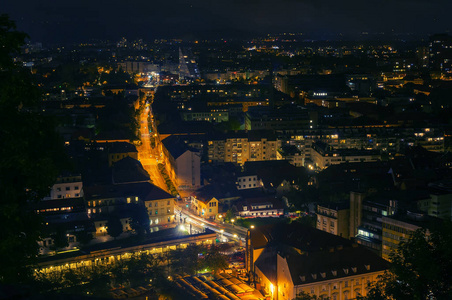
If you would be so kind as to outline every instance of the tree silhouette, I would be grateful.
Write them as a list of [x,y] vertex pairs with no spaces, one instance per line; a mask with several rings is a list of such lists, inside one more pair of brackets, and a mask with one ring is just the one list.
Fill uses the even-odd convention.
[[391,256],[391,267],[379,280],[370,286],[369,294],[363,299],[370,299],[374,300],[381,299],[452,299],[452,223],[448,222],[443,222],[440,224],[436,224],[428,231],[424,229],[419,229],[411,235],[407,241],[401,243],[398,248]]
[[16,30],[14,22],[6,15],[0,15],[0,138],[0,229],[0,282],[21,282],[30,278],[32,274],[31,267],[37,255],[39,249],[37,242],[40,236],[41,225],[40,218],[31,211],[25,208],[28,203],[38,201],[48,194],[49,188],[54,182],[59,171],[63,167],[64,155],[63,144],[55,130],[55,122],[39,114],[40,92],[32,83],[29,72],[18,66],[14,63],[13,56],[19,53],[20,47],[24,44],[25,34]]
[[69,246],[67,233],[66,232],[66,228],[60,226],[58,227],[57,227],[55,231],[51,236],[53,238],[54,242],[54,246],[56,250],[67,247]]
[[106,227],[107,227],[107,233],[115,239],[123,232],[123,226],[118,216],[114,215],[110,215],[112,216],[109,216]]

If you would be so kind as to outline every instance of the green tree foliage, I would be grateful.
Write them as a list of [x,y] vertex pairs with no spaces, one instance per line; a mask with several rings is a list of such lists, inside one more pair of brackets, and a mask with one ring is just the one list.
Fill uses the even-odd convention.
[[168,260],[171,265],[173,270],[177,273],[181,274],[186,273],[193,275],[197,274],[197,271],[201,269],[201,263],[199,258],[199,254],[203,253],[203,247],[199,245],[191,245],[184,249],[180,249],[173,251],[169,253]]
[[226,259],[226,257],[219,252],[219,247],[217,246],[211,246],[206,252],[205,257],[204,266],[210,270],[215,271],[213,272],[218,273],[223,270],[227,268],[228,268],[229,265]]
[[119,217],[115,215],[112,215],[108,217],[106,228],[107,226],[107,233],[112,237],[115,239],[123,232],[123,226],[121,222]]
[[420,229],[413,233],[408,240],[400,244],[398,250],[391,255],[391,267],[378,281],[370,286],[370,290],[368,296],[364,299],[420,299],[452,299],[452,224],[448,222],[434,226],[428,233],[425,229]]
[[26,209],[28,203],[42,199],[49,192],[49,188],[54,182],[62,165],[64,154],[63,145],[54,129],[53,121],[39,114],[40,92],[32,83],[29,72],[15,65],[12,57],[18,53],[20,48],[24,44],[25,34],[16,30],[15,24],[5,15],[0,15],[0,188],[0,252],[0,282],[20,282],[26,280],[31,274],[31,266],[37,254],[38,248],[37,241],[40,235],[41,224],[40,220],[33,212]]
[[199,271],[204,270],[218,272],[228,267],[228,263],[226,257],[219,252],[219,248],[214,246],[198,245],[191,245],[184,249],[178,249],[168,253],[168,262],[171,266],[173,272],[177,274],[182,274],[186,273],[192,275],[196,275]]
[[303,291],[301,291],[296,297],[294,300],[315,300],[319,299],[316,295],[312,295]]

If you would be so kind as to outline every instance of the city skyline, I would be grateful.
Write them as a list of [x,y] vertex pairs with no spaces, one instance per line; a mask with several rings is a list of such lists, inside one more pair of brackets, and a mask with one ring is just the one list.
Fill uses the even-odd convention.
[[395,1],[371,2],[349,1],[345,3],[328,0],[323,2],[290,0],[275,2],[269,0],[237,1],[219,2],[200,0],[196,1],[148,2],[139,0],[129,4],[118,1],[114,2],[62,1],[56,3],[47,0],[37,2],[28,0],[24,2],[7,1],[2,12],[9,14],[16,22],[18,29],[28,33],[33,41],[53,42],[84,41],[91,39],[110,39],[115,40],[121,37],[150,39],[166,37],[185,38],[201,38],[246,37],[270,33],[293,32],[302,32],[307,38],[324,39],[344,38],[349,39],[363,38],[367,33],[372,36],[375,34],[383,39],[387,39],[397,35],[412,35],[417,38],[436,33],[449,32],[451,28],[447,13],[452,7],[452,3],[446,0],[430,1]]

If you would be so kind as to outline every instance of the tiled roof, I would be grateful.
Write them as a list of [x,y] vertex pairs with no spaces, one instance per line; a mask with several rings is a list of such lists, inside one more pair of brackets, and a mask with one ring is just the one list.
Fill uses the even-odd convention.
[[299,285],[355,275],[382,271],[388,268],[388,263],[377,255],[361,246],[353,243],[349,240],[309,227],[296,223],[289,224],[281,224],[259,227],[252,231],[252,244],[255,249],[261,248],[265,248],[264,253],[256,260],[256,265],[268,277],[275,277],[276,266],[272,267],[268,261],[268,257],[279,255],[287,260],[290,274],[294,285]]

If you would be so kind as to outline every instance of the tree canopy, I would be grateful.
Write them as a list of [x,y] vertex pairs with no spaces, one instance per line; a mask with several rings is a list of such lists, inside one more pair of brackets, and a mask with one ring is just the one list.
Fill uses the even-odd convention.
[[114,215],[110,215],[107,222],[107,226],[106,224],[108,234],[115,239],[123,232],[123,226],[121,222],[119,217]]
[[427,231],[426,229],[419,229],[411,235],[409,239],[401,243],[396,251],[391,256],[391,267],[376,283],[372,284],[369,293],[365,299],[373,300],[382,299],[452,299],[452,224],[449,222],[443,222],[440,224],[436,224]]
[[13,56],[17,54],[24,43],[27,35],[16,30],[14,22],[6,15],[0,15],[0,228],[0,282],[19,282],[24,281],[31,276],[31,267],[38,252],[37,240],[39,240],[41,225],[39,218],[31,211],[26,208],[28,203],[42,199],[49,191],[65,161],[64,156],[63,144],[55,130],[53,121],[39,113],[40,95],[38,88],[34,86],[30,78],[30,73],[15,64]]

